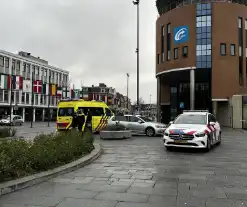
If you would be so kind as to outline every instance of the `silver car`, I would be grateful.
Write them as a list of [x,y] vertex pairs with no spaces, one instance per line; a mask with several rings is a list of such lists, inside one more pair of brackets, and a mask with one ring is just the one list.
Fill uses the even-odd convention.
[[129,129],[134,133],[141,134],[145,134],[150,137],[157,135],[163,135],[166,128],[166,125],[165,125],[161,123],[154,122],[150,119],[146,117],[141,116],[129,115],[126,115],[122,116],[115,116],[111,117],[109,121],[108,120],[108,125],[114,125],[117,123],[118,123],[124,126]]
[[10,122],[10,117],[9,115],[5,117],[4,117],[0,120],[0,124],[3,125],[10,125],[12,126],[19,125],[21,126],[24,122],[22,117],[18,115],[13,115],[11,116],[11,120]]

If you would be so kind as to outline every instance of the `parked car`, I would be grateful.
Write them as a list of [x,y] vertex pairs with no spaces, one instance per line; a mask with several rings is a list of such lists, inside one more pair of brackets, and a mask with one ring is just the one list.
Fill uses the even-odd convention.
[[108,122],[108,125],[113,125],[117,123],[115,122],[118,122],[122,125],[129,129],[134,133],[143,134],[145,134],[150,137],[157,135],[163,135],[166,128],[166,125],[165,125],[161,123],[154,122],[150,119],[149,118],[138,115],[126,115],[122,116],[112,116]]
[[174,121],[170,122],[170,124],[165,131],[163,139],[164,141],[164,145],[168,150],[172,147],[200,148],[209,151],[213,145],[220,144],[221,142],[221,128],[219,123],[216,119],[215,116],[207,111],[197,111],[186,111],[179,115]]
[[22,117],[19,115],[12,115],[11,117],[11,121],[10,119],[10,115],[4,117],[0,120],[0,124],[3,125],[11,125],[9,126],[21,125],[19,126],[23,125],[24,121]]

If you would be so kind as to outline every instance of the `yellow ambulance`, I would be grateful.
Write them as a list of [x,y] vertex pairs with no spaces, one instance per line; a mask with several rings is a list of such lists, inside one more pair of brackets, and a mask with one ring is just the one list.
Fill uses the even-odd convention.
[[94,132],[98,132],[100,131],[107,126],[107,122],[110,118],[110,117],[114,115],[107,105],[102,101],[85,101],[82,99],[63,99],[58,102],[57,116],[57,131],[60,131],[69,129],[72,123],[72,117],[74,113],[75,112],[79,109],[86,110],[90,110],[92,114],[92,128]]

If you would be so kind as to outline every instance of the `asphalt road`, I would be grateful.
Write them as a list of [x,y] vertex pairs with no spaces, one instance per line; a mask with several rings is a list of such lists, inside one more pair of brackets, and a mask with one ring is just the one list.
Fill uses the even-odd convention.
[[10,207],[39,206],[46,207],[50,206],[65,207],[178,207],[182,206],[191,207],[240,207],[247,206],[247,132],[235,131],[226,128],[223,133],[221,146],[213,148],[211,152],[207,153],[193,150],[176,150],[168,153],[164,148],[160,137],[149,138],[140,136],[127,140],[105,140],[103,141],[96,138],[96,142],[101,142],[104,149],[103,155],[93,163],[85,167],[32,187],[0,197],[0,207]]

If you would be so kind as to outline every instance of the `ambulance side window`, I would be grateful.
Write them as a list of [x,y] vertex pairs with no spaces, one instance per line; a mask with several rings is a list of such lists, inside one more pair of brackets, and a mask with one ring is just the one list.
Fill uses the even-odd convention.
[[112,112],[107,108],[105,108],[106,116],[112,116]]
[[89,109],[93,110],[92,111],[92,116],[104,116],[104,112],[103,108],[93,107]]

